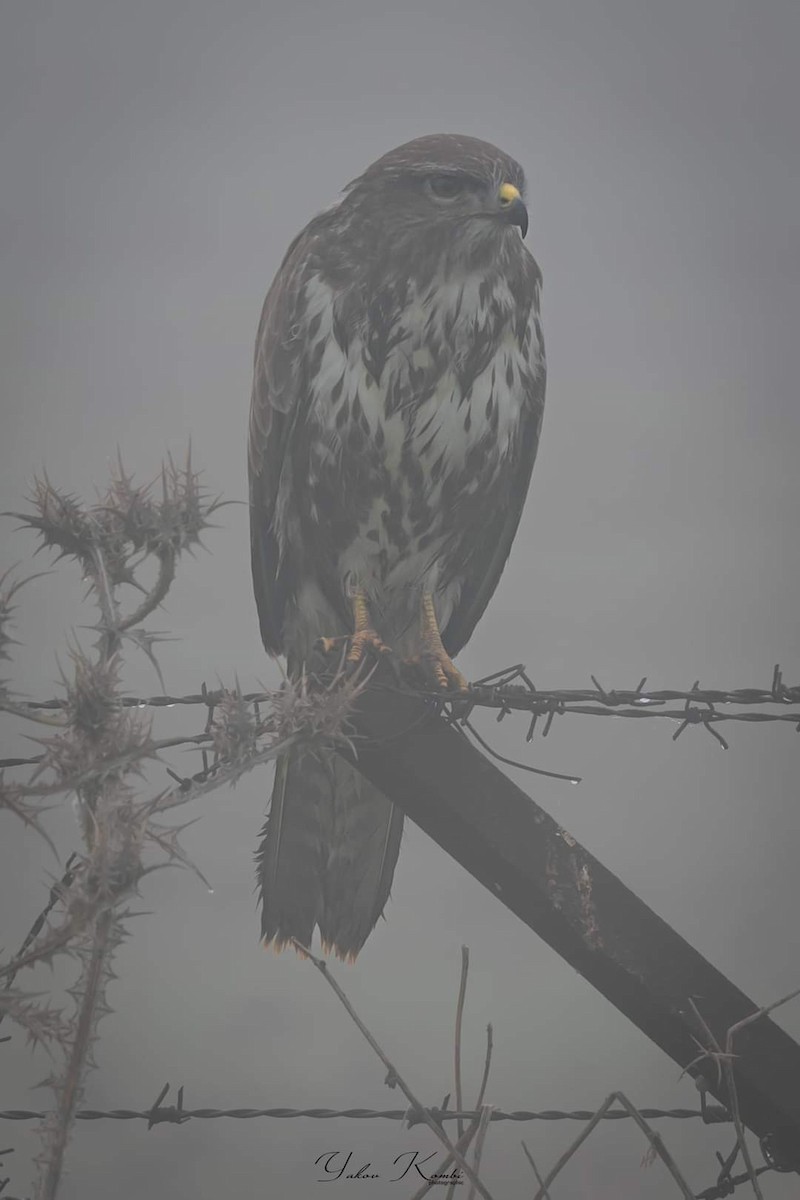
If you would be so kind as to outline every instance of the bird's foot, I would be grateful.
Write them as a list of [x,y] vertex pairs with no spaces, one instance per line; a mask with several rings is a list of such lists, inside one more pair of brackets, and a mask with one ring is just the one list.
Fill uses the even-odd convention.
[[350,598],[353,617],[354,629],[353,634],[336,637],[320,637],[316,643],[325,655],[330,654],[343,645],[347,646],[345,661],[346,667],[351,670],[360,666],[369,655],[379,658],[391,654],[391,650],[372,626],[366,597],[362,589],[355,589]]
[[420,674],[427,685],[437,691],[465,693],[469,691],[469,683],[453,662],[446,650],[441,637],[432,594],[426,591],[422,596],[421,615],[421,640],[419,653],[407,663],[419,677]]
[[407,660],[407,664],[417,677],[421,677],[425,684],[435,691],[465,693],[469,691],[470,685],[442,646],[425,646],[419,655]]
[[375,630],[368,628],[357,630],[354,634],[336,637],[320,637],[317,642],[318,646],[325,655],[329,655],[346,646],[345,664],[348,669],[358,668],[370,654],[379,657],[391,654],[391,648],[386,645]]
[[359,666],[366,656],[371,653],[377,656],[391,655],[391,649],[383,641],[375,630],[369,627],[359,630],[351,636],[349,649],[346,658],[347,665],[352,666]]

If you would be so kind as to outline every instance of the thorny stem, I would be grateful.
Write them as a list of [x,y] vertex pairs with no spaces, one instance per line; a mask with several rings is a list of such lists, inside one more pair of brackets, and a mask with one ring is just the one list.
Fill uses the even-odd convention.
[[63,1082],[57,1093],[57,1106],[52,1116],[45,1124],[43,1132],[45,1137],[51,1135],[37,1192],[37,1200],[55,1200],[60,1182],[70,1131],[80,1097],[95,1025],[95,1015],[107,978],[107,962],[110,954],[120,937],[120,930],[112,910],[106,909],[98,916],[93,933],[93,942],[84,973],[83,985],[84,991],[71,1048],[65,1069]]
[[[204,733],[187,737],[166,739],[149,742],[140,747],[108,759],[103,759],[99,767],[91,768],[80,774],[48,784],[38,785],[13,785],[13,795],[23,798],[43,798],[78,791],[102,776],[148,757],[155,757],[160,750],[185,745],[203,745],[212,742],[212,735]],[[227,763],[223,759],[207,782],[218,779],[223,784],[282,753],[300,740],[300,735],[290,735],[268,745],[245,760]],[[192,790],[191,798],[204,793],[201,791]],[[170,807],[159,802],[157,808]],[[182,797],[187,793],[183,788]]]
[[161,550],[159,554],[159,570],[156,582],[141,604],[133,613],[121,620],[117,627],[117,632],[122,633],[143,621],[160,605],[167,595],[175,577],[176,554],[170,546]]
[[113,654],[117,646],[119,625],[118,608],[108,576],[102,550],[96,545],[92,550],[94,568],[91,575],[101,615],[102,625],[102,636],[99,653],[102,660],[107,661]]
[[10,987],[13,980],[18,972],[52,956],[70,942],[75,934],[76,930],[74,925],[71,921],[67,921],[60,927],[53,931],[41,942],[15,957],[10,963],[0,967],[0,979],[4,978],[8,980],[6,986]]
[[213,773],[206,778],[188,781],[184,787],[183,783],[154,798],[149,804],[150,812],[164,812],[216,790],[227,783],[235,782],[241,776],[259,765],[273,760],[304,739],[301,734],[292,734],[273,743],[261,751],[256,752],[241,762],[220,763]]
[[[66,1151],[89,1060],[90,1049],[108,977],[108,963],[111,952],[121,939],[121,929],[111,907],[107,904],[95,918],[91,932],[91,945],[74,992],[78,1004],[74,1036],[69,1047],[62,1080],[53,1083],[57,1106],[41,1130],[45,1148],[41,1159],[43,1170],[38,1182],[37,1200],[55,1200],[61,1179]],[[117,648],[117,606],[100,548],[95,548],[93,557],[95,562],[94,583],[104,627],[98,654],[102,662],[107,663]],[[93,834],[94,821],[84,820],[84,834],[93,860],[105,858],[104,838],[96,840]],[[108,787],[108,782],[92,787],[90,796],[85,797],[87,812],[93,812]]]
[[[47,905],[39,915],[26,936],[17,954],[9,966],[2,973],[7,975],[6,987],[10,989],[13,984],[17,972],[24,964],[21,960],[30,946],[38,935],[49,914],[58,902],[62,895],[64,890],[69,887],[78,868],[78,855],[73,852],[68,858],[62,879],[52,885]],[[5,1014],[0,1012],[0,1024]]]

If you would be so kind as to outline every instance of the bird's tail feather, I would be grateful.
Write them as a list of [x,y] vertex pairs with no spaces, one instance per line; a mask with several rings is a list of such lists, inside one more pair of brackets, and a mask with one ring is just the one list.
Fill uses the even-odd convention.
[[293,938],[308,947],[316,925],[319,929],[323,945],[343,959],[354,960],[381,915],[388,899],[402,836],[403,814],[377,789],[333,751],[290,750],[278,759],[270,810],[257,859],[262,907],[262,938],[279,949]]

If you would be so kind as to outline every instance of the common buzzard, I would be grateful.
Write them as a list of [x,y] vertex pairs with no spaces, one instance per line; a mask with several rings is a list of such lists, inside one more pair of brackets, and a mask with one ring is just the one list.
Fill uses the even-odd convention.
[[[314,218],[292,242],[265,301],[256,342],[249,445],[252,570],[263,644],[271,655],[286,655],[289,676],[316,665],[323,650],[346,638],[348,662],[389,649],[400,663],[413,662],[432,687],[455,691],[468,686],[451,659],[466,644],[498,583],[520,518],[539,441],[545,393],[545,358],[539,314],[540,270],[522,240],[527,230],[523,171],[516,161],[489,143],[461,135],[431,135],[390,150],[347,187],[340,202]],[[280,758],[259,860],[263,939],[280,947],[292,936],[309,945],[316,925],[325,946],[347,959],[357,955],[386,904],[400,845],[404,815],[338,755],[303,751]]]

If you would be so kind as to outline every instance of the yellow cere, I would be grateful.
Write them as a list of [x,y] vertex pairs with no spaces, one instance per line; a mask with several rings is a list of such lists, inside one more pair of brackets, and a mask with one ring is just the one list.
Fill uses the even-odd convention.
[[501,185],[498,195],[502,204],[506,205],[511,204],[514,200],[521,199],[521,194],[518,188],[510,183],[506,182]]

